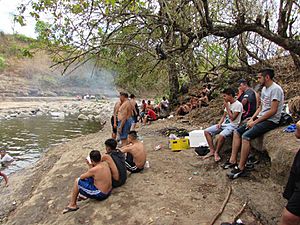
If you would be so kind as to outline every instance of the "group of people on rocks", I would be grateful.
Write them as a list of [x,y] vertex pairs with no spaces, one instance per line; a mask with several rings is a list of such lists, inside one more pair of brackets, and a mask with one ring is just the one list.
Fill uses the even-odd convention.
[[[252,140],[279,126],[281,115],[284,105],[284,94],[283,90],[278,84],[274,82],[274,78],[275,74],[273,69],[268,68],[260,71],[256,77],[262,88],[260,95],[253,90],[249,85],[248,81],[244,79],[239,80],[239,92],[236,99],[234,90],[231,88],[226,88],[223,92],[223,97],[224,101],[222,107],[224,108],[224,112],[218,124],[213,125],[205,129],[204,132],[209,148],[209,152],[203,159],[214,157],[215,162],[219,162],[221,159],[219,152],[226,138],[232,137],[232,149],[230,157],[222,166],[225,169],[232,169],[227,174],[229,178],[234,179],[244,176],[247,169],[251,168],[251,164],[249,161],[249,155],[251,147],[251,140]],[[293,225],[300,224],[300,151],[298,151],[291,169],[290,176],[283,195],[288,201],[287,205],[283,211],[280,223],[280,225]],[[300,120],[297,124],[296,138],[300,138]],[[218,135],[215,145],[213,143],[213,136]],[[241,152],[239,162],[238,159],[238,153]]]
[[[226,138],[233,136],[231,157],[223,166],[224,169],[232,169],[228,176],[234,179],[244,175],[245,173],[247,160],[250,152],[250,142],[257,137],[261,136],[265,133],[279,126],[279,122],[281,118],[281,114],[284,104],[284,94],[282,89],[278,84],[274,82],[274,78],[275,74],[273,69],[264,69],[258,73],[257,78],[261,86],[263,87],[260,96],[261,102],[259,99],[258,94],[250,87],[248,82],[244,79],[239,80],[239,91],[238,98],[235,100],[235,93],[232,88],[228,88],[223,91],[223,101],[224,112],[218,124],[211,126],[204,130],[204,133],[210,150],[208,154],[202,158],[206,159],[213,156],[216,162],[220,161],[221,159],[219,152]],[[219,134],[215,145],[213,143],[213,137],[217,134]],[[241,151],[241,155],[239,163],[237,162],[238,151]]]
[[144,125],[153,121],[155,121],[159,118],[165,117],[162,114],[168,115],[169,105],[169,101],[164,96],[161,101],[156,107],[151,103],[151,99],[147,101],[143,100],[141,106],[139,107],[136,101],[136,98],[134,94],[128,95],[127,93],[121,92],[120,95],[120,101],[116,102],[114,109],[113,116],[111,117],[112,131],[112,138],[119,139],[122,141],[122,144],[126,144],[127,137],[126,134],[131,130],[135,130],[136,124],[140,121]]
[[75,179],[70,201],[67,207],[62,212],[66,213],[79,210],[77,202],[83,200],[85,200],[89,198],[99,200],[99,201],[107,199],[111,195],[112,189],[122,186],[127,181],[127,170],[131,173],[138,173],[144,170],[144,168],[146,161],[146,150],[144,144],[138,140],[138,136],[136,131],[129,131],[127,135],[127,143],[118,149],[116,140],[112,138],[106,140],[105,143],[106,153],[102,156],[99,150],[92,150],[87,158],[86,162],[89,168],[87,172],[83,173],[80,177]]
[[179,106],[176,111],[175,114],[181,116],[183,116],[189,113],[194,109],[203,107],[207,107],[209,103],[209,97],[208,97],[211,91],[207,86],[208,85],[204,85],[202,90],[201,91],[200,97],[192,96],[188,102]]
[[[138,106],[134,94],[130,95],[130,100],[127,93],[121,92],[119,101],[115,103],[113,114],[111,120],[113,131],[112,138],[108,139],[105,142],[106,152],[102,157],[100,151],[96,150],[91,151],[86,161],[89,167],[88,171],[75,180],[69,204],[62,213],[66,213],[78,210],[77,201],[84,200],[88,198],[103,200],[109,197],[113,188],[122,186],[127,181],[127,170],[131,173],[138,173],[144,170],[146,159],[146,151],[143,142],[138,140],[138,135],[135,129],[136,124],[140,115]],[[148,117],[151,104],[149,101],[145,111],[144,120]],[[119,149],[117,140],[122,141]]]

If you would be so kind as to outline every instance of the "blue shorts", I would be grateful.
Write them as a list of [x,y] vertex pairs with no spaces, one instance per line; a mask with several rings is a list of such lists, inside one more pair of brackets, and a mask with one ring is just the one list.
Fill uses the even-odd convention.
[[79,179],[78,182],[79,193],[84,196],[89,198],[99,200],[103,200],[107,198],[108,198],[111,193],[111,191],[107,192],[109,193],[104,193],[100,191],[97,187],[96,188],[94,184],[94,180],[91,176],[90,178],[84,179]]
[[263,135],[264,134],[269,131],[274,129],[279,126],[279,125],[271,121],[270,121],[267,120],[263,121],[254,125],[251,129],[247,129],[247,124],[245,124],[237,129],[236,132],[238,134],[242,137],[242,139],[248,140],[248,141],[256,138]]
[[236,131],[236,127],[231,124],[223,124],[222,123],[221,128],[217,128],[217,125],[214,125],[205,129],[205,131],[209,133],[213,136],[217,135],[218,134],[219,134],[226,138],[227,137],[231,136],[234,131],[235,129]]
[[[124,125],[120,134],[118,135],[120,135],[120,139],[122,140],[127,139],[128,135],[128,134],[130,131],[132,124],[133,122],[134,124],[132,117],[128,118],[130,119],[127,119]],[[118,129],[121,125],[121,121],[118,121]]]

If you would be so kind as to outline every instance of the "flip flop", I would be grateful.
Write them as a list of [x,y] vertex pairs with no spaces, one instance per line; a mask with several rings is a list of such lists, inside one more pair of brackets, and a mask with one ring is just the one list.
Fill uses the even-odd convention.
[[70,212],[74,212],[78,210],[79,208],[80,207],[74,208],[67,207],[63,210],[63,214],[69,213]]

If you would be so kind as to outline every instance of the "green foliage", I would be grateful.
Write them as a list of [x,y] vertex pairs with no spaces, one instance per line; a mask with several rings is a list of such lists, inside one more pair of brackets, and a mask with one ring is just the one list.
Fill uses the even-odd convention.
[[48,39],[49,34],[50,30],[49,27],[50,29],[50,24],[45,22],[41,20],[37,20],[35,27],[35,33],[39,36],[36,38],[40,41],[47,41]]
[[[28,8],[30,15],[37,20],[36,29],[39,43],[53,53],[54,62],[59,62],[67,68],[71,63],[82,62],[88,59],[93,59],[97,58],[102,66],[110,68],[118,72],[116,83],[120,86],[131,91],[139,91],[150,90],[156,93],[165,93],[172,89],[171,96],[176,95],[178,81],[180,85],[189,82],[196,82],[205,78],[214,82],[222,79],[220,86],[230,81],[228,68],[249,68],[248,59],[255,58],[239,45],[239,34],[242,38],[240,24],[250,24],[255,27],[255,17],[262,12],[276,11],[270,9],[269,1],[232,0],[186,1],[179,0],[169,1],[153,1],[137,0],[133,1],[99,0],[44,0],[34,1],[28,0],[31,4],[21,4],[19,8],[20,14],[14,18],[17,22],[24,26],[24,11]],[[247,31],[245,37],[244,44],[251,52],[254,45],[256,50],[265,46],[263,41],[259,42],[256,37],[251,37],[251,33]],[[168,67],[169,59],[177,66],[175,76],[171,76],[172,70]],[[51,24],[42,21],[41,14],[52,18]],[[31,51],[22,49],[22,55],[29,56]],[[167,57],[163,58],[157,49],[161,45],[161,50]],[[174,80],[173,85],[169,84],[168,76]],[[272,29],[267,29],[269,37]],[[299,36],[295,36],[294,40],[298,40]],[[270,21],[273,14],[269,13]],[[250,39],[253,43],[249,48]],[[158,58],[163,59],[158,63]],[[261,25],[260,30],[265,28]]]
[[34,39],[26,36],[22,34],[14,34],[13,37],[17,40],[24,43],[31,43],[35,41]]
[[5,65],[5,60],[4,56],[0,55],[0,70],[3,70],[5,68],[6,64]]

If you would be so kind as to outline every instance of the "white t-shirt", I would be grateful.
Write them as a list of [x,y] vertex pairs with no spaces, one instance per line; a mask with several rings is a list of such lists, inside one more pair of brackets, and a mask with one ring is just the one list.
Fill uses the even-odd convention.
[[0,161],[1,163],[10,162],[14,160],[13,157],[12,157],[8,154],[7,153],[2,157],[1,157]]
[[[229,103],[228,102],[229,106],[229,107],[232,113],[239,112],[239,114],[234,121],[231,121],[228,115],[229,114],[227,114],[225,119],[223,123],[223,124],[227,124],[231,123],[233,126],[238,127],[241,121],[242,114],[243,110],[243,104],[236,100],[235,102],[231,104]],[[227,111],[225,107],[224,111],[227,113]]]
[[279,85],[274,82],[273,83],[269,88],[263,87],[262,91],[261,96],[262,109],[258,116],[259,117],[263,116],[266,113],[271,109],[271,104],[273,100],[277,100],[279,102],[277,110],[275,114],[269,118],[267,120],[271,121],[277,124],[278,124],[281,118],[281,113],[283,108],[284,100],[284,94],[282,89]]
[[167,100],[164,101],[163,99],[161,102],[162,106],[163,104],[165,108],[168,108],[169,106],[169,101]]

